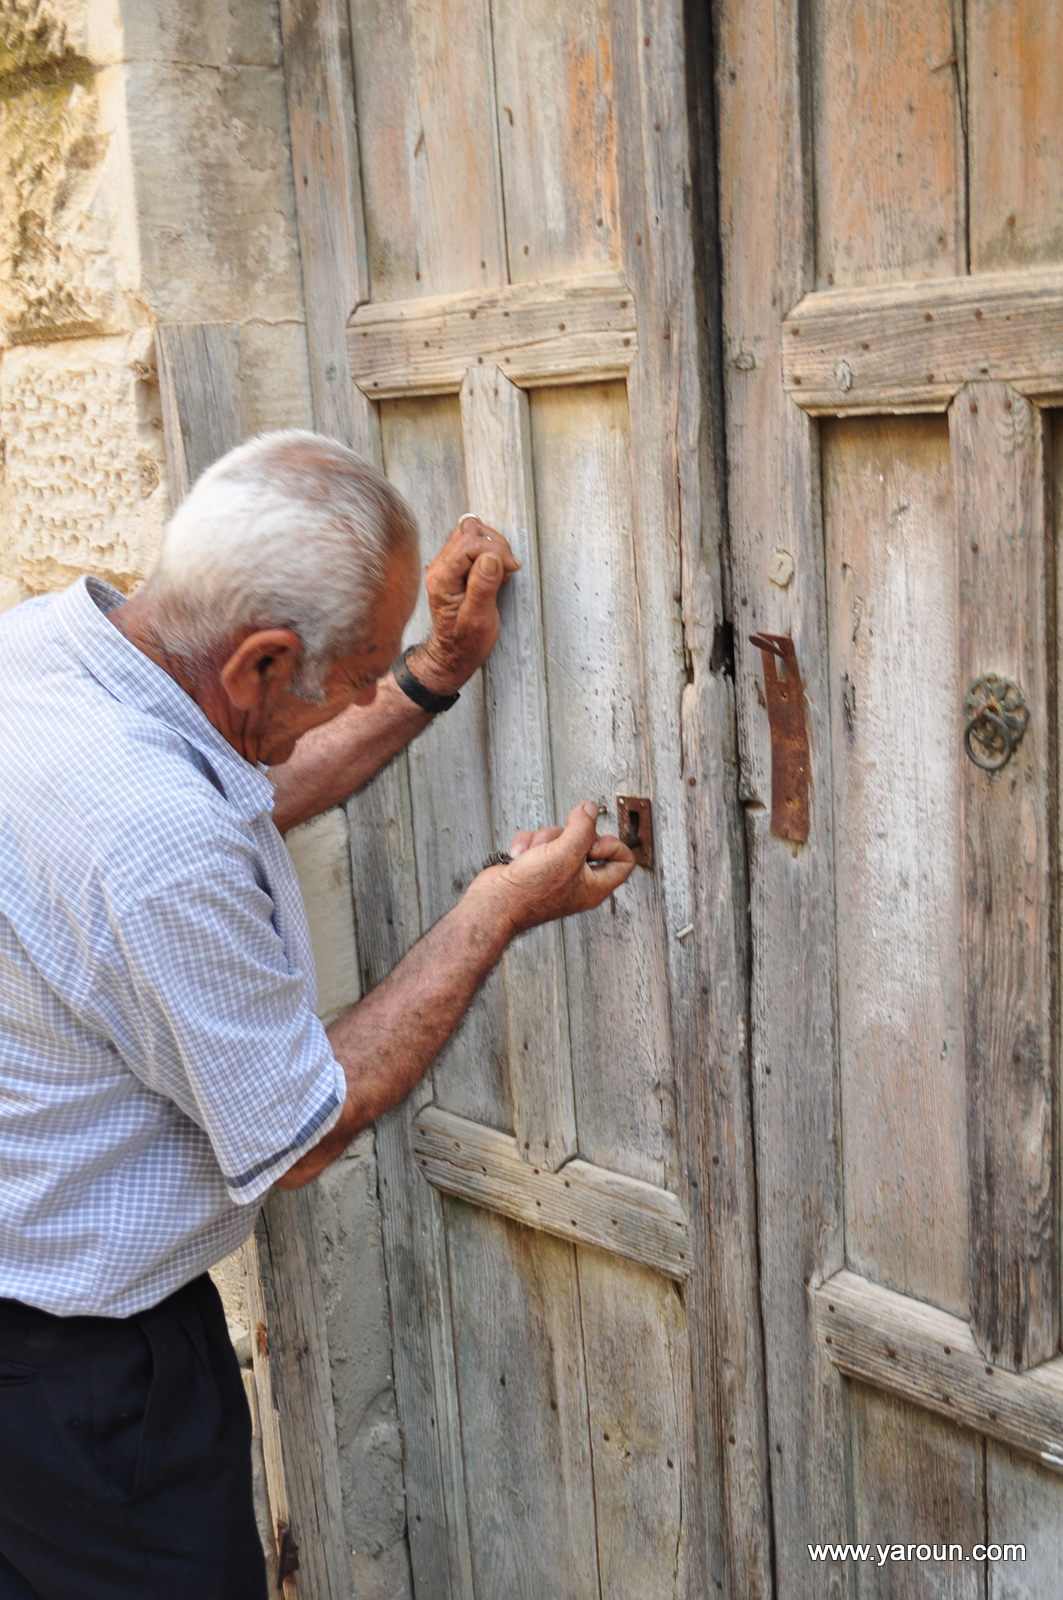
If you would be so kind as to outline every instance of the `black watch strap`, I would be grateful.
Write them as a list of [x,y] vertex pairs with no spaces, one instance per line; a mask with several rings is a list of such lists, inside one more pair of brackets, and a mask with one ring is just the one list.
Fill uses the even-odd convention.
[[396,661],[391,669],[396,683],[400,689],[426,713],[433,714],[444,712],[452,707],[461,696],[457,693],[450,695],[439,695],[431,691],[414,676],[407,664],[407,657],[421,646],[415,644],[407,649]]

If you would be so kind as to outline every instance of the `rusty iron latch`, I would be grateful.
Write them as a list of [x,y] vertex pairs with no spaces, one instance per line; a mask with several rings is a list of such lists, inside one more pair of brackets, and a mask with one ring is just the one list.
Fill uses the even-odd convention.
[[632,850],[636,864],[652,869],[653,852],[652,804],[649,798],[636,796],[618,795],[616,799],[618,826],[618,838]]
[[285,1581],[299,1570],[299,1547],[289,1527],[282,1521],[278,1521],[277,1527],[278,1541],[278,1565],[277,1590],[283,1589]]
[[772,809],[770,830],[773,835],[801,845],[807,840],[810,827],[808,789],[809,754],[804,691],[792,637],[765,633],[750,635],[750,642],[761,650],[771,743],[772,773]]

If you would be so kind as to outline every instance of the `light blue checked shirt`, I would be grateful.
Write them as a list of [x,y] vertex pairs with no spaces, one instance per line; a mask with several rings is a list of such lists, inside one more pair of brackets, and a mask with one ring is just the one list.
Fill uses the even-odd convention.
[[23,603],[0,618],[0,1293],[59,1314],[128,1315],[161,1299],[239,1246],[251,1229],[258,1197],[337,1121],[345,1092],[344,1076],[314,1011],[315,980],[304,909],[290,858],[272,820],[269,778],[234,752],[183,690],[106,620],[123,597],[100,581],[82,578],[63,593]]

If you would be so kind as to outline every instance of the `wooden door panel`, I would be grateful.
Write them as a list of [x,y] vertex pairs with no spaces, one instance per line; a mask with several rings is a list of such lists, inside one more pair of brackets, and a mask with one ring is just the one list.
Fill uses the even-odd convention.
[[[855,1541],[876,1547],[874,1558],[856,1566],[857,1600],[958,1600],[981,1600],[984,1593],[984,1565],[970,1558],[974,1545],[986,1541],[983,1441],[902,1400],[857,1383],[851,1392]],[[904,1560],[880,1562],[877,1546],[904,1546]],[[929,1545],[930,1560],[908,1560],[908,1546]],[[951,1544],[961,1546],[959,1559],[935,1558]]]
[[[644,654],[634,551],[627,398],[623,384],[536,390],[530,399],[556,813],[562,817],[581,796],[596,798],[606,809],[602,826],[616,830],[616,795],[651,795]],[[661,901],[655,875],[642,867],[601,917],[569,921],[563,926],[573,1038],[579,1040],[576,1110],[580,1152],[590,1161],[661,1186],[674,1181],[672,1045],[668,1025],[666,954]]]
[[967,269],[961,127],[952,0],[813,0],[810,18],[816,208],[816,284],[820,287],[882,283],[953,275]]
[[476,1596],[513,1595],[525,1600],[596,1600],[599,1593],[588,1406],[580,1301],[574,1248],[450,1197],[445,1204],[451,1273],[451,1289],[474,1582]]
[[855,1272],[964,1316],[968,1314],[967,1167],[961,942],[960,852],[956,752],[958,590],[948,426],[943,418],[858,418],[824,423],[820,430],[831,665],[838,907],[838,1002],[847,1260]]
[[[804,848],[771,838],[764,805],[771,778],[757,657],[737,651],[741,735],[750,808],[754,1047],[766,1339],[779,1587],[786,1595],[1023,1593],[1018,1566],[809,1565],[806,1546],[831,1526],[861,1540],[924,1527],[926,1542],[1003,1539],[1032,1471],[1009,1450],[1057,1471],[1063,1465],[1056,1170],[1053,934],[1055,615],[1047,587],[1054,539],[1045,522],[1044,406],[1063,394],[1063,350],[1054,140],[1041,111],[1063,21],[1061,5],[775,5],[745,0],[717,8],[730,505],[740,621],[792,636],[805,683],[812,780],[812,831]],[[1038,730],[994,777],[964,755],[963,694],[987,670],[1019,680]],[[787,949],[807,988],[826,970],[837,1006],[816,1035],[782,974]],[[1054,1535],[1042,1510],[1039,1565],[1061,1550],[1063,1491],[1039,1476],[1031,1504],[1056,1502]],[[845,1270],[839,1271],[835,1175],[843,1175]],[[778,582],[769,561],[779,547],[793,557],[794,578]],[[807,1168],[788,1142],[797,1126],[814,1154]],[[817,1352],[846,1377],[841,1388],[824,1374]],[[803,1196],[801,1213],[785,1212],[786,1194]],[[999,269],[1046,261],[1035,275]]]
[[683,1480],[689,1483],[695,1470],[690,1385],[690,1350],[684,1299],[678,1283],[644,1267],[618,1264],[615,1256],[582,1247],[577,1251],[585,1344],[601,1588],[602,1595],[631,1596],[633,1600],[668,1600],[675,1595],[699,1596],[696,1520],[683,1500]]
[[[345,327],[325,325],[308,298],[316,396],[346,357],[352,378],[352,421],[321,411],[380,461],[434,533],[468,505],[511,535],[525,564],[503,596],[503,638],[484,675],[412,752],[350,803],[362,964],[367,984],[377,981],[515,825],[561,816],[586,793],[615,821],[618,793],[646,795],[654,807],[654,870],[640,869],[613,908],[518,941],[429,1081],[377,1129],[397,1376],[406,1447],[410,1542],[418,1595],[493,1600],[500,1594],[608,1594],[611,1600],[767,1592],[770,1566],[740,957],[736,922],[720,915],[716,841],[739,883],[738,818],[730,791],[731,682],[711,652],[723,625],[714,541],[717,487],[706,439],[693,278],[683,8],[638,0],[351,0],[355,100],[363,191],[369,282]],[[341,268],[343,238],[327,226],[330,205],[358,212],[363,194],[338,193],[326,150],[303,138],[316,71],[335,86],[338,0],[284,0],[301,237],[315,283]],[[703,880],[695,881],[691,818],[708,828]],[[723,1356],[718,1340],[740,1322],[740,1353]]]
[[[498,848],[492,826],[482,683],[475,678],[446,718],[438,718],[409,752],[410,789],[414,807],[413,833],[422,921],[427,928],[444,914],[492,850]],[[421,525],[425,563],[435,554],[441,528],[451,528],[468,505],[461,416],[457,396],[384,402],[379,413],[384,469],[410,503]],[[492,974],[434,1067],[435,1098],[447,1109],[500,1129],[512,1130],[513,1119],[506,1051],[504,1003],[500,974]],[[407,643],[426,637],[429,627],[427,601],[423,589],[407,631]],[[449,774],[445,786],[437,780],[441,769]]]
[[533,281],[617,262],[620,256],[616,115],[609,0],[494,0],[492,11],[502,174],[511,282]]
[[445,9],[415,0],[354,0],[350,8],[354,75],[371,298],[375,300],[402,299],[506,282],[505,224],[499,176],[489,0],[461,0]]
[[1063,256],[1063,131],[1059,122],[1057,89],[1063,64],[1063,10],[1052,0],[973,0],[967,7],[967,66],[970,167],[970,251],[972,272],[1043,263],[1059,263]]
[[1020,1545],[1022,1554],[989,1566],[988,1600],[1040,1600],[1058,1590],[1060,1569],[1060,1483],[1058,1475],[990,1439],[986,1447],[987,1543]]

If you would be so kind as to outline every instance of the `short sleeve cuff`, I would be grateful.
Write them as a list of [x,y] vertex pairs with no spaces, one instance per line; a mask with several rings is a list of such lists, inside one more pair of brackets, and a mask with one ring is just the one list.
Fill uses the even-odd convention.
[[230,1198],[238,1205],[249,1205],[256,1201],[305,1154],[322,1140],[340,1119],[346,1094],[346,1077],[339,1062],[331,1057],[321,1075],[321,1098],[318,1107],[290,1144],[246,1171],[235,1176],[225,1175],[225,1182]]

